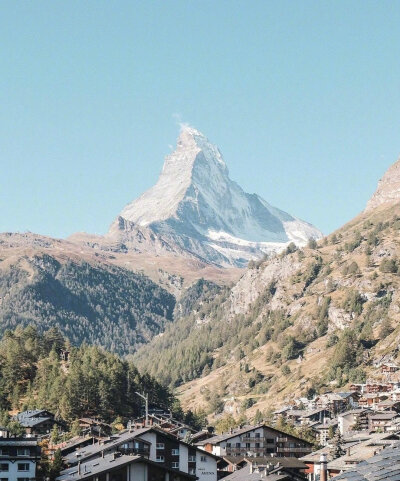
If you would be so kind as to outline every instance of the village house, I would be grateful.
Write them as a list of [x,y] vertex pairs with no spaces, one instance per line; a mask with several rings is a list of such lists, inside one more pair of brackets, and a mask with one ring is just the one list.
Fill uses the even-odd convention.
[[363,431],[368,429],[368,416],[369,410],[365,409],[354,409],[345,412],[338,415],[337,419],[339,432],[344,436],[353,431]]
[[35,410],[28,410],[17,414],[15,418],[19,423],[25,430],[27,436],[35,436],[49,434],[55,425],[59,426],[60,428],[64,428],[64,423],[60,421],[56,420],[54,414],[53,414],[46,410],[40,409]]
[[394,373],[399,370],[399,366],[396,364],[392,362],[387,362],[380,365],[381,373],[384,374],[390,374]]
[[57,478],[57,481],[77,481],[83,479],[87,481],[131,481],[135,480],[146,481],[195,481],[197,476],[182,472],[178,469],[173,469],[137,455],[125,455],[119,452],[113,452],[105,455],[99,458],[95,458],[78,464],[70,468],[63,470]]
[[304,481],[304,472],[306,468],[305,464],[301,462],[296,458],[279,458],[279,459],[272,457],[251,457],[247,458],[241,458],[237,465],[237,469],[233,470],[233,473],[223,478],[228,481],[260,481],[265,478],[269,481]]
[[267,425],[261,424],[257,426],[248,426],[241,428],[232,430],[228,433],[217,435],[196,444],[203,450],[218,456],[245,456],[249,455],[260,456],[268,456],[273,455],[279,457],[300,457],[311,451],[312,444],[295,436],[284,433]]
[[197,431],[191,427],[184,423],[178,420],[174,419],[171,415],[161,414],[148,414],[147,419],[145,415],[137,418],[129,423],[130,426],[137,429],[149,426],[159,427],[161,429],[175,435],[179,438],[183,440],[192,439],[192,437]]
[[370,431],[386,432],[390,431],[394,421],[394,419],[398,417],[398,413],[391,411],[387,411],[383,412],[374,412],[368,414],[369,428]]
[[19,481],[25,481],[32,480],[36,478],[37,465],[40,460],[40,448],[36,439],[31,438],[11,437],[2,437],[0,440],[0,480]]
[[315,433],[317,441],[321,446],[325,446],[328,442],[330,438],[330,433],[335,433],[338,427],[338,423],[337,419],[327,419],[322,423],[315,423],[310,426]]
[[81,429],[82,434],[87,435],[92,435],[98,437],[102,437],[110,435],[112,431],[112,426],[98,419],[85,417],[79,419],[79,425]]
[[311,410],[291,410],[286,412],[286,418],[292,421],[297,424],[304,424],[308,425],[314,422],[322,423],[326,419],[330,419],[331,415],[329,411],[323,407],[319,409]]
[[130,429],[110,437],[93,445],[90,445],[69,454],[64,458],[67,465],[71,467],[106,456],[110,454],[140,456],[168,469],[172,469],[195,476],[201,481],[217,481],[217,457],[179,439],[175,436],[158,428],[152,427],[138,429]]

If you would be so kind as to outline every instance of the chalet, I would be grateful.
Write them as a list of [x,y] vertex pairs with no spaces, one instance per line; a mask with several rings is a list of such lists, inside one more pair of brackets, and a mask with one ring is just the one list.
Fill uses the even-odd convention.
[[386,411],[384,412],[377,412],[369,413],[368,417],[369,423],[369,431],[375,431],[386,432],[391,429],[394,419],[398,417],[398,413],[391,411]]
[[337,419],[327,419],[322,423],[315,423],[311,425],[311,429],[316,433],[316,437],[318,441],[321,446],[325,446],[330,438],[330,433],[335,433],[338,427],[338,423]]
[[297,476],[304,479],[304,474],[307,466],[297,458],[283,457],[278,460],[274,457],[269,456],[267,457],[246,457],[241,460],[238,464],[239,469],[243,468],[250,465],[253,471],[257,470],[265,470],[272,467],[272,466],[277,467],[278,464],[284,470],[285,474],[292,474],[294,478]]
[[354,383],[349,386],[350,391],[353,392],[363,393],[365,389],[366,384],[356,384]]
[[382,393],[386,393],[391,391],[392,390],[392,386],[388,383],[384,383],[374,382],[371,381],[366,383],[364,392],[368,394]]
[[30,410],[19,413],[14,417],[25,430],[27,436],[35,436],[40,435],[49,434],[55,425],[56,425],[62,428],[64,427],[64,423],[55,419],[54,414],[53,414],[46,410],[36,410]]
[[394,373],[399,370],[399,366],[397,366],[397,364],[390,362],[385,363],[381,364],[380,369],[381,369],[381,373],[385,374],[389,374]]
[[218,435],[195,444],[205,451],[218,456],[246,456],[250,455],[259,456],[267,456],[274,455],[278,457],[300,457],[311,451],[312,444],[295,436],[287,434],[264,424],[254,426],[248,426],[233,430],[228,433]]
[[261,481],[265,479],[269,481],[303,481],[305,477],[301,474],[297,474],[297,470],[291,470],[280,464],[279,460],[271,458],[271,462],[265,466],[259,466],[251,464],[246,464],[246,466],[239,470],[235,471],[231,474],[225,477],[224,480],[229,481]]
[[365,394],[359,399],[359,403],[360,408],[370,408],[375,409],[377,405],[378,406],[380,402],[388,399],[388,395],[381,393],[373,393],[369,394]]
[[65,456],[77,450],[85,447],[89,445],[93,445],[97,441],[95,437],[91,436],[76,436],[65,442],[62,442],[54,446],[54,450],[60,449],[62,456]]
[[321,408],[320,409],[310,410],[291,410],[286,412],[286,418],[291,420],[296,423],[301,424],[309,424],[313,422],[322,422],[326,419],[329,419],[331,416],[330,412],[327,409]]
[[328,461],[332,460],[332,455],[330,454],[330,450],[328,446],[326,446],[321,449],[313,452],[299,459],[301,461],[306,465],[305,476],[309,481],[313,481],[320,480],[320,464],[321,454],[325,455]]
[[127,430],[95,444],[87,446],[65,456],[64,460],[70,468],[111,454],[120,455],[140,456],[168,469],[172,469],[195,476],[201,481],[217,481],[217,457],[179,439],[175,436],[158,428],[152,427]]
[[112,426],[98,419],[92,418],[79,418],[79,424],[83,435],[93,435],[98,437],[102,437],[110,435],[112,431]]
[[342,436],[346,435],[350,432],[355,431],[363,431],[368,429],[368,416],[369,410],[365,409],[353,409],[355,410],[350,410],[343,413],[339,414],[337,418],[338,422],[338,429]]
[[320,395],[316,399],[316,406],[321,409],[324,408],[328,410],[333,414],[336,414],[343,411],[348,408],[349,404],[349,399],[345,398],[338,393],[331,392]]
[[26,480],[35,479],[37,465],[40,460],[40,448],[36,439],[30,438],[14,438],[0,438],[0,480]]
[[182,422],[173,418],[170,414],[149,414],[146,420],[146,416],[142,416],[130,422],[130,426],[134,428],[139,429],[148,426],[152,426],[157,427],[163,430],[175,435],[179,438],[183,440],[188,439],[192,439],[192,437],[197,431],[193,428]]
[[93,481],[129,481],[133,480],[150,481],[195,481],[197,476],[182,472],[178,469],[172,469],[158,463],[142,457],[138,455],[130,455],[114,452],[103,456],[103,457],[85,461],[73,467],[61,471],[60,476],[56,478],[59,481],[76,481],[80,480]]

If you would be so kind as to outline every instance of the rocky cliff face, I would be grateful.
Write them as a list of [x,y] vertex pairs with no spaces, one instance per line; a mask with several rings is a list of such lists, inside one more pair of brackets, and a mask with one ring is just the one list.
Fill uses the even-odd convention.
[[386,172],[383,177],[379,180],[377,189],[367,204],[366,209],[367,212],[370,211],[383,204],[392,204],[400,201],[400,159],[392,165]]
[[228,169],[219,150],[201,133],[192,127],[184,127],[179,137],[176,150],[166,158],[162,172],[156,185],[125,207],[110,229],[109,236],[116,238],[123,237],[128,245],[134,249],[148,249],[149,245],[138,232],[151,232],[154,236],[150,239],[151,249],[163,249],[177,254],[198,257],[212,263],[227,266],[245,266],[250,259],[262,257],[264,253],[281,250],[286,244],[292,241],[299,245],[303,245],[311,238],[321,238],[321,232],[308,223],[294,217],[272,206],[256,194],[249,194],[243,191],[241,187],[230,179]]

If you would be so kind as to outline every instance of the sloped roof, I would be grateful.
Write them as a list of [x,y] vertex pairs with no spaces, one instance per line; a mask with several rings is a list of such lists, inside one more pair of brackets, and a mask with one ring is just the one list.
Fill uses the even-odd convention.
[[384,449],[378,454],[362,462],[350,470],[335,477],[334,479],[340,481],[400,481],[400,443],[399,443],[392,447]]
[[226,481],[261,481],[267,479],[269,481],[283,481],[291,479],[289,475],[285,474],[281,474],[269,473],[267,478],[264,473],[259,473],[261,472],[254,471],[250,474],[250,466],[248,465],[241,469],[233,472],[233,473],[223,478]]
[[77,466],[61,471],[60,476],[56,478],[59,481],[72,481],[86,479],[89,475],[92,476],[98,475],[104,472],[107,472],[120,467],[137,462],[143,462],[147,464],[156,465],[167,471],[180,474],[182,476],[192,479],[196,479],[195,476],[175,469],[171,469],[157,463],[151,461],[140,456],[125,455],[115,456],[110,454],[100,458],[94,459],[81,464],[80,469]]
[[233,429],[232,432],[227,433],[223,433],[219,435],[214,436],[199,442],[195,445],[200,446],[210,444],[214,445],[232,438],[246,433],[259,428],[265,428],[275,432],[280,435],[284,435],[286,437],[291,437],[311,446],[311,443],[292,434],[288,434],[284,432],[263,423],[258,425],[252,426],[246,426],[242,428],[238,429]]

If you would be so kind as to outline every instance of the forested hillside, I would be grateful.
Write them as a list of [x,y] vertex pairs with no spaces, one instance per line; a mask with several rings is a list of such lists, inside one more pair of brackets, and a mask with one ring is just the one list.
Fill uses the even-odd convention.
[[[1,410],[47,409],[69,422],[83,416],[98,416],[110,422],[119,416],[126,420],[140,414],[144,403],[134,392],[148,392],[150,402],[167,409],[178,407],[171,393],[148,375],[140,375],[134,365],[98,347],[84,344],[79,347],[72,347],[57,329],[50,329],[40,334],[35,327],[29,326],[25,328],[19,327],[14,331],[6,331],[0,342],[0,406]],[[68,348],[70,354],[68,361],[62,360],[61,351]]]
[[[250,264],[247,271],[232,289],[224,289],[194,305],[191,313],[168,327],[165,335],[140,349],[135,358],[140,369],[159,377],[164,384],[175,386],[194,380],[180,387],[182,402],[189,407],[201,406],[211,413],[229,407],[230,411],[250,408],[249,415],[267,408],[271,399],[287,401],[295,395],[306,395],[318,391],[343,387],[348,383],[363,381],[371,371],[373,358],[386,352],[398,357],[400,305],[400,236],[400,205],[384,206],[364,213],[338,231],[318,242],[311,241],[307,247],[299,249],[292,244],[282,253],[264,261]],[[232,395],[236,400],[231,406]]]
[[155,335],[163,331],[165,327],[172,319],[175,299],[169,292],[157,285],[145,276],[112,265],[70,260],[61,262],[54,257],[46,254],[21,257],[12,262],[8,260],[0,263],[0,334],[21,324],[25,325],[32,324],[43,330],[56,325],[70,340],[73,344],[78,345],[84,341],[103,346],[111,351],[123,354],[134,352],[137,346],[148,341]]

